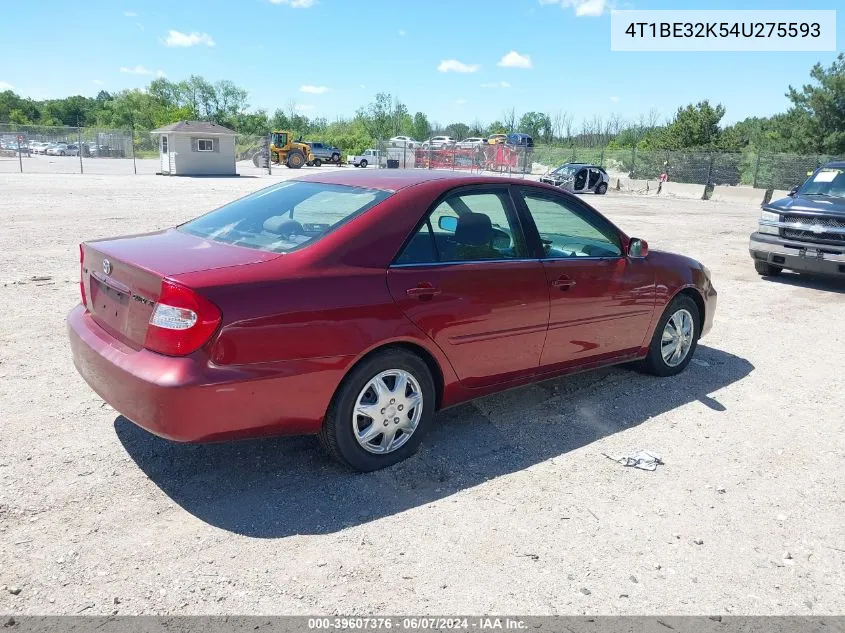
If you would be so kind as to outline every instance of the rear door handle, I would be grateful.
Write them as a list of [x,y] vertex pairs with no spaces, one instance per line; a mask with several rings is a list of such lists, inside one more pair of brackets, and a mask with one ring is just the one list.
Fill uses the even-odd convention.
[[413,298],[429,298],[441,294],[441,290],[428,283],[422,283],[416,287],[406,290],[407,296]]
[[576,284],[575,280],[573,280],[566,276],[562,276],[552,282],[551,285],[561,290],[561,291],[565,291],[575,286]]

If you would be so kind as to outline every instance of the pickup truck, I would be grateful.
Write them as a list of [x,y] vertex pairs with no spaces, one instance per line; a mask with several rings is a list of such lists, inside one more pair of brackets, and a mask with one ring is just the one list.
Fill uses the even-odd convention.
[[323,162],[340,163],[341,153],[338,148],[319,142],[305,141],[310,146],[314,159],[313,164],[316,166],[320,166]]
[[357,167],[361,167],[365,168],[369,165],[374,165],[379,166],[379,162],[381,157],[381,151],[374,149],[368,149],[361,155],[350,155],[347,159],[347,164],[351,164]]
[[818,168],[801,186],[793,188],[786,198],[763,204],[758,230],[750,236],[749,250],[757,273],[763,276],[776,276],[786,269],[801,273],[835,276],[845,279],[845,161],[835,161]]

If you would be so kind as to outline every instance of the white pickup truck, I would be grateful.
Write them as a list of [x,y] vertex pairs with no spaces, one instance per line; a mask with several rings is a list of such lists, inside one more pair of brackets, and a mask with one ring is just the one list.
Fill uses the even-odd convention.
[[379,162],[381,157],[381,151],[374,149],[368,149],[361,155],[349,155],[347,158],[347,164],[352,164],[356,167],[361,167],[365,168],[369,165],[379,166]]

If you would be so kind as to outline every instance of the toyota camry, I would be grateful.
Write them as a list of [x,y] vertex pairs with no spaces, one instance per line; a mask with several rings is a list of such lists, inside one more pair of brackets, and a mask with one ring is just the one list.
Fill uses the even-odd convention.
[[506,388],[602,366],[631,362],[659,377],[683,372],[712,323],[717,298],[707,268],[691,258],[649,249],[645,240],[631,237],[579,198],[544,183],[413,169],[319,173],[270,186],[174,228],[146,234],[89,241],[80,245],[80,304],[69,313],[68,328],[75,366],[93,390],[129,420],[157,435],[179,441],[202,442],[268,435],[317,434],[330,455],[352,468],[365,471],[386,467],[413,454],[440,409]]

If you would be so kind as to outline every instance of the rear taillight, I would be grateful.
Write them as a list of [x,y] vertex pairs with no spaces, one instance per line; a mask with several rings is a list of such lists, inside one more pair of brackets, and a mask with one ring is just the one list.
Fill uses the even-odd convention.
[[221,312],[214,304],[189,288],[166,279],[162,283],[160,297],[150,318],[144,345],[149,350],[168,355],[181,356],[194,352],[207,342],[221,322]]
[[79,244],[80,258],[80,284],[81,302],[83,306],[87,307],[87,300],[84,281],[84,248],[83,244]]

